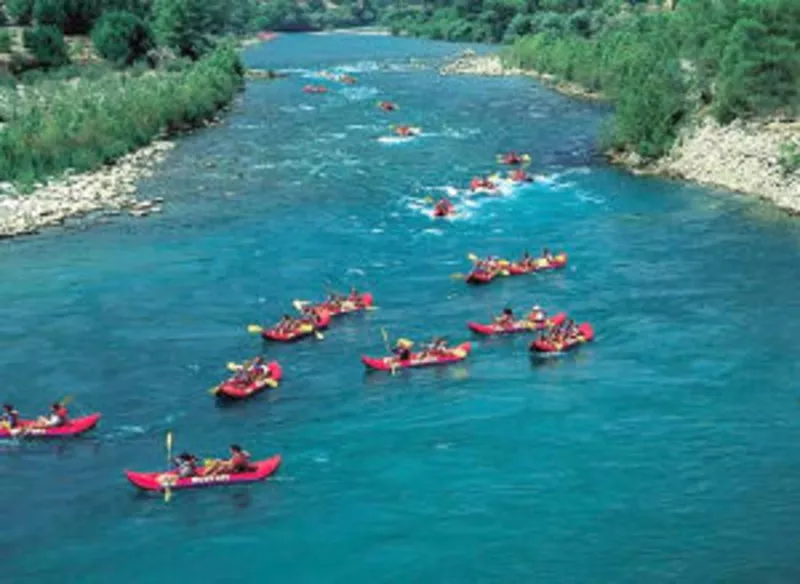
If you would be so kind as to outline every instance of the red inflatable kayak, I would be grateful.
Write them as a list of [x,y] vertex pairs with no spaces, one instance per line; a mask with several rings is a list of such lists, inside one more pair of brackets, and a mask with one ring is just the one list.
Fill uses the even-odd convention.
[[320,94],[327,93],[328,89],[324,86],[307,85],[303,87],[303,92],[313,94]]
[[401,361],[394,357],[374,358],[366,356],[362,356],[362,361],[368,369],[387,371],[398,369],[420,367],[452,363],[466,359],[471,350],[471,342],[464,342],[457,346],[440,353],[423,357],[423,353],[412,353],[410,359]]
[[593,340],[594,334],[592,326],[588,323],[584,323],[578,326],[580,333],[578,336],[556,343],[549,340],[545,340],[537,339],[532,342],[530,346],[530,350],[539,353],[562,353],[571,350],[580,345]]
[[15,428],[14,433],[6,427],[0,427],[0,438],[15,437],[14,436],[47,438],[52,437],[68,437],[80,435],[94,428],[102,416],[98,412],[84,417],[70,419],[67,423],[61,426],[49,428],[30,428],[30,426],[36,422],[32,420],[20,420],[18,427],[23,429],[24,431],[17,433]]
[[568,257],[566,253],[562,252],[554,256],[553,260],[549,261],[543,258],[538,258],[532,259],[530,264],[526,265],[522,265],[518,263],[511,264],[509,268],[510,274],[515,275],[529,274],[539,271],[543,271],[562,268],[566,266]]
[[325,310],[331,317],[346,314],[362,311],[373,306],[374,302],[372,293],[366,292],[359,295],[355,301],[349,299],[342,302],[332,302],[328,301],[318,304],[309,307],[321,314]]
[[265,329],[261,334],[266,339],[281,342],[292,342],[314,334],[317,330],[323,330],[327,328],[331,317],[329,311],[323,310],[317,313],[319,317],[316,323],[309,319],[303,319],[301,323],[289,330],[279,330],[275,327],[269,329]]
[[433,213],[433,217],[446,217],[455,213],[455,208],[453,204],[449,202],[440,201],[435,207]]
[[550,328],[560,325],[567,318],[567,313],[561,312],[541,322],[535,322],[528,320],[522,320],[507,324],[492,323],[487,325],[474,322],[468,322],[467,326],[474,332],[485,335],[510,334],[514,333],[536,331]]
[[144,473],[125,471],[125,475],[134,486],[147,491],[163,491],[167,483],[171,490],[175,490],[222,485],[242,484],[262,481],[276,472],[281,462],[281,457],[277,455],[268,459],[251,463],[252,470],[242,473],[205,476],[201,475],[187,478],[178,478],[177,473],[173,471],[164,472]]
[[223,399],[239,400],[248,398],[268,387],[275,387],[282,377],[282,370],[277,361],[266,363],[265,367],[270,371],[269,377],[262,377],[251,383],[244,383],[234,377],[224,382],[217,387],[214,395]]
[[500,260],[497,262],[498,266],[496,269],[487,269],[483,267],[475,268],[466,276],[465,281],[470,284],[485,284],[490,282],[498,276],[509,276],[510,272],[505,266],[509,266],[509,262],[505,260]]

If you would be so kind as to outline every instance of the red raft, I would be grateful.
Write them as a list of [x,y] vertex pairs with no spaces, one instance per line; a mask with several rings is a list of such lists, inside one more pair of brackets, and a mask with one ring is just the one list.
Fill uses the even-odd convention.
[[578,326],[580,333],[576,336],[561,342],[554,342],[550,340],[537,339],[532,342],[530,346],[530,350],[537,353],[561,353],[569,351],[585,343],[592,341],[594,337],[594,332],[592,326],[588,323],[583,323]]
[[472,331],[479,334],[488,335],[509,334],[542,330],[557,326],[564,322],[568,313],[562,312],[540,322],[536,322],[528,320],[522,320],[507,324],[492,323],[487,325],[474,322],[468,322],[467,325]]
[[272,361],[263,366],[270,372],[268,377],[263,376],[251,383],[244,383],[235,377],[228,380],[219,385],[214,392],[215,396],[222,399],[237,400],[246,399],[268,387],[275,388],[282,377],[282,369],[277,361]]
[[421,353],[412,353],[409,360],[399,360],[395,357],[374,358],[366,356],[362,356],[362,361],[368,369],[384,371],[390,371],[398,369],[420,367],[436,365],[447,364],[463,360],[468,356],[471,350],[471,342],[464,342],[457,346],[437,354],[423,357]]
[[366,310],[374,305],[373,295],[368,291],[357,296],[355,300],[348,299],[342,302],[332,302],[328,301],[318,304],[308,307],[320,314],[325,311],[332,317]]
[[67,423],[61,426],[46,428],[30,428],[36,422],[32,420],[20,420],[18,427],[24,430],[18,433],[12,431],[5,427],[0,427],[0,438],[14,437],[18,436],[44,438],[68,437],[80,435],[94,428],[102,416],[98,412],[84,417],[70,419]]
[[433,217],[446,217],[455,214],[455,206],[449,201],[445,199],[441,199],[436,205],[433,212]]
[[527,265],[522,265],[519,263],[514,263],[509,266],[509,273],[512,275],[519,275],[528,274],[536,272],[562,268],[566,266],[568,257],[566,253],[562,252],[554,256],[553,260],[548,262],[545,258],[538,258],[531,260],[531,263]]
[[276,472],[281,462],[280,454],[268,459],[251,463],[251,471],[241,473],[204,476],[200,475],[187,478],[178,478],[176,471],[148,473],[142,473],[131,471],[125,471],[125,475],[134,486],[147,491],[163,491],[167,484],[171,490],[175,490],[223,485],[243,484],[261,481],[265,479]]
[[297,325],[290,330],[279,330],[275,327],[263,330],[261,334],[266,339],[281,342],[291,342],[313,335],[316,331],[326,329],[330,322],[331,314],[326,310],[322,310],[317,313],[318,317],[316,323],[310,319],[302,319],[300,324]]

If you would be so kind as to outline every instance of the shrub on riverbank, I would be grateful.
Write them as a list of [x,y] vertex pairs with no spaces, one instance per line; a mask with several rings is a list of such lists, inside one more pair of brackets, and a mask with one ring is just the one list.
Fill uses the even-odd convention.
[[122,11],[106,13],[98,22],[92,30],[92,41],[99,54],[105,59],[119,65],[130,65],[144,57],[154,45],[153,34],[148,25],[133,13]]
[[69,63],[69,59],[66,45],[63,34],[58,28],[51,26],[38,26],[34,28],[25,30],[23,37],[23,44],[32,54],[38,66],[44,69],[56,68]]
[[197,126],[212,118],[218,110],[228,104],[242,84],[243,68],[235,48],[227,45],[216,50],[187,69],[176,73],[159,72],[132,78],[125,75],[108,75],[97,81],[51,87],[46,92],[29,97],[25,107],[18,107],[0,137],[0,180],[28,184],[45,179],[70,168],[81,172],[109,162],[148,143],[163,131],[174,132]]

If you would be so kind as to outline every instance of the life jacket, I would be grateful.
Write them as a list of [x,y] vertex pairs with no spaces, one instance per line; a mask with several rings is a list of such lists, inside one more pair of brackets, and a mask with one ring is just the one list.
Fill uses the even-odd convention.
[[58,405],[60,406],[55,409],[54,414],[60,419],[61,423],[66,423],[68,420],[68,411],[66,407],[62,405]]

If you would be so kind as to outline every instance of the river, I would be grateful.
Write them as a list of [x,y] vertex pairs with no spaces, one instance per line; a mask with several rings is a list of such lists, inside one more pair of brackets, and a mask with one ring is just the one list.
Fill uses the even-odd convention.
[[[245,55],[250,66],[287,68],[289,79],[251,82],[223,125],[183,138],[160,171],[141,185],[143,196],[166,198],[165,214],[144,220],[117,218],[86,230],[79,225],[1,244],[0,329],[5,400],[32,415],[63,395],[73,395],[72,412],[102,411],[96,432],[69,443],[0,444],[1,581],[17,584],[286,581],[291,582],[798,582],[799,467],[800,224],[757,201],[674,182],[634,177],[606,165],[593,148],[608,108],[566,99],[524,78],[439,77],[432,65],[460,47],[411,39],[300,34],[252,48]],[[596,342],[558,360],[531,361],[525,337],[478,341],[465,365],[397,374],[365,375],[359,354],[383,355],[382,326],[393,336],[470,338],[466,320],[485,321],[508,303],[521,310],[537,303],[595,325]],[[226,375],[225,362],[249,357],[263,346],[244,326],[277,320],[295,298],[320,299],[329,285],[373,290],[380,310],[338,320],[323,340],[263,348],[283,364],[286,379],[280,388],[236,407],[217,407],[206,390]],[[157,470],[164,466],[164,431],[174,429],[176,447],[207,456],[223,455],[234,440],[261,458],[280,451],[285,461],[277,477],[260,485],[176,493],[170,503],[135,493],[122,469]],[[474,204],[465,218],[435,223],[414,200],[467,184],[473,174],[492,172],[496,153],[511,149],[532,153],[537,181],[508,197]],[[569,252],[568,269],[471,288],[450,275],[468,269],[467,253],[514,256],[546,246]],[[325,67],[351,71],[360,81],[353,87],[332,84],[328,96],[301,93],[311,71]],[[408,143],[377,139],[399,122],[422,126],[425,135]],[[375,107],[379,99],[397,100],[401,110],[387,115]]]

